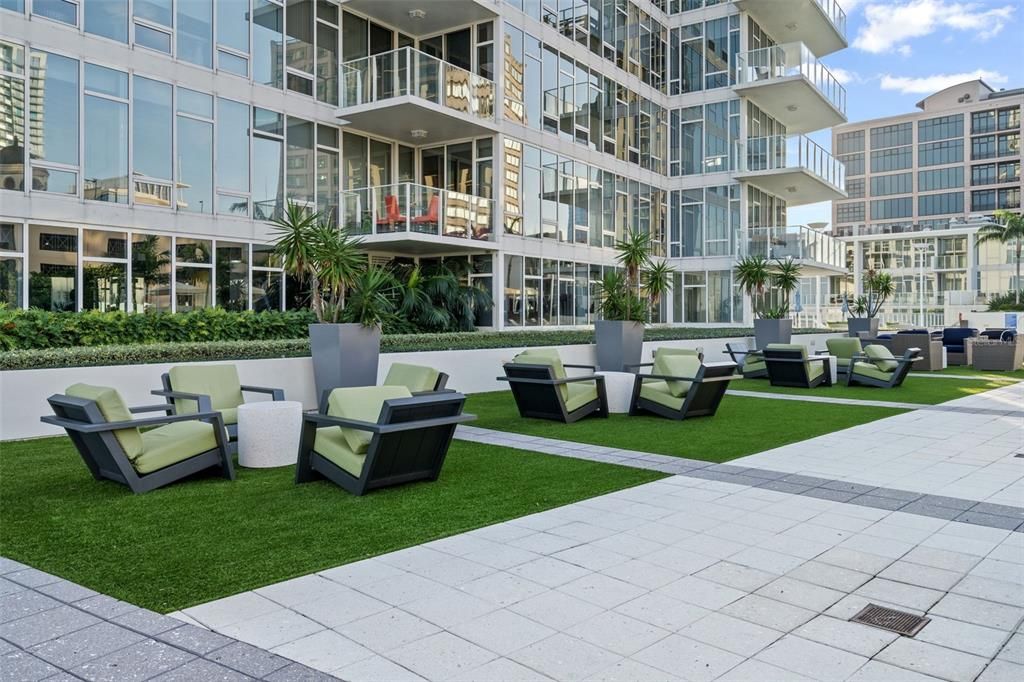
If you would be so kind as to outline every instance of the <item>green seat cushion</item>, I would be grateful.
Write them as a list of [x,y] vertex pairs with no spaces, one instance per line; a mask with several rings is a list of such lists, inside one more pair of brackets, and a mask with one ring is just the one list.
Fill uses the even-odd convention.
[[[561,379],[568,378],[563,364],[556,350],[552,349],[528,349],[514,357],[513,362],[517,364],[538,365],[550,366],[555,379]],[[562,384],[558,386],[563,402],[568,402],[570,396],[568,384]]]
[[861,343],[859,338],[851,337],[826,339],[826,344],[829,354],[841,359],[848,359],[862,351]]
[[808,380],[812,381],[816,379],[820,376],[825,373],[825,363],[821,361],[816,361],[805,363],[807,368]]
[[402,363],[393,363],[390,367],[384,382],[385,386],[405,386],[412,392],[422,392],[433,391],[436,386],[439,374],[438,370],[424,366]]
[[237,424],[237,414],[238,408],[223,408],[218,411],[221,413],[224,424],[229,425]]
[[318,429],[314,443],[314,450],[321,455],[352,475],[358,478],[361,474],[366,455],[354,453],[340,427],[333,426]]
[[694,349],[663,347],[659,347],[653,351],[653,358],[656,359],[659,355],[672,356],[670,355],[681,356],[686,356],[699,357],[700,353]]
[[887,382],[891,380],[893,376],[892,373],[879,369],[874,363],[857,361],[853,365],[852,372],[855,376],[860,375],[876,379]]
[[[222,365],[186,365],[173,367],[168,371],[172,390],[182,392],[209,396],[213,410],[222,412],[227,409],[236,408],[244,403],[240,382],[235,365],[226,364]],[[187,400],[175,400],[176,412],[180,414],[192,414],[198,411],[197,401]],[[236,419],[228,421],[227,415],[223,415],[226,423],[236,423]]]
[[684,398],[674,396],[666,382],[662,380],[652,380],[643,381],[640,391],[640,397],[662,405],[674,410],[680,410],[683,404]]
[[218,448],[213,424],[198,421],[185,421],[168,424],[142,433],[143,453],[132,462],[139,474],[150,473],[200,454]]
[[[377,424],[385,400],[411,397],[411,393],[406,386],[368,386],[361,387],[338,388],[331,391],[328,400],[328,415]],[[351,450],[356,454],[365,455],[373,436],[372,432],[351,428],[341,428],[340,430]]]
[[572,412],[586,404],[598,399],[598,394],[596,382],[574,382],[567,385],[569,397],[565,401],[566,408],[568,412]]
[[895,370],[899,364],[889,349],[884,346],[874,344],[864,347],[864,354],[868,356],[869,360],[880,370],[887,372],[891,372]]
[[[106,422],[114,422],[131,421],[134,417],[118,392],[112,388],[78,383],[67,388],[65,392],[67,396],[95,401],[99,410]],[[133,461],[142,454],[144,448],[141,434],[137,428],[127,428],[114,431],[114,435],[127,457]]]
[[848,369],[852,362],[852,358],[837,357],[836,363],[838,368],[846,368]]
[[[668,355],[662,354],[655,358],[653,369],[653,374],[665,376],[695,377],[700,369],[701,363],[697,355]],[[667,381],[667,385],[670,392],[675,398],[684,397],[692,385],[692,381]]]
[[743,362],[742,372],[745,374],[756,372],[765,371],[766,367],[763,357],[757,356],[746,355]]

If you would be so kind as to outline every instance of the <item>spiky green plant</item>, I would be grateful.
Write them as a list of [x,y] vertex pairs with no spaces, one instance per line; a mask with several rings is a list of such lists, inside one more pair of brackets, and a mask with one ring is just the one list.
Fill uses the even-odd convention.
[[993,222],[979,229],[975,241],[979,245],[984,243],[995,242],[1006,245],[1010,244],[1014,245],[1016,283],[1015,290],[1015,302],[1018,306],[1021,302],[1021,273],[1022,251],[1024,247],[1024,216],[1005,210],[1000,210],[995,213]]

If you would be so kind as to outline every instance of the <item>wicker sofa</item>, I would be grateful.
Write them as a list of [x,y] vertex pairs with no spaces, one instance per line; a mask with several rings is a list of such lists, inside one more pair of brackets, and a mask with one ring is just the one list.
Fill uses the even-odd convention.
[[979,332],[976,328],[946,327],[942,333],[942,345],[947,349],[947,361],[949,365],[972,365],[972,342]]
[[1011,340],[999,340],[982,337],[971,339],[969,343],[971,350],[971,363],[974,369],[988,371],[1012,371],[1021,368],[1024,363],[1024,335],[1016,334]]
[[872,339],[865,340],[864,344],[872,344],[881,345],[889,349],[894,356],[901,357],[911,348],[917,348],[921,350],[920,359],[913,366],[913,371],[938,371],[942,369],[942,352],[943,346],[941,338],[934,338],[928,330],[918,329],[903,330],[891,335],[887,335]]

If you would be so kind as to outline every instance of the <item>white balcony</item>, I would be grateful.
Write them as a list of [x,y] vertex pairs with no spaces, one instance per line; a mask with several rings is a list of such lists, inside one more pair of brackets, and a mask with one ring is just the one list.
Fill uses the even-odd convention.
[[753,184],[768,192],[786,200],[788,206],[794,206],[846,198],[844,165],[807,137],[799,135],[752,138],[737,144],[737,157],[738,169],[734,174],[736,179]]
[[438,254],[458,252],[495,250],[497,246],[494,241],[495,208],[493,199],[407,182],[341,192],[341,226],[350,234],[359,236],[367,250],[420,254]]
[[819,58],[847,47],[846,30],[846,15],[836,0],[734,0],[737,7],[754,18],[764,31],[778,42],[804,42]]
[[403,2],[396,0],[342,0],[343,8],[371,17],[378,22],[392,27],[408,35],[420,37],[444,32],[450,29],[496,18],[499,5],[497,0],[422,0],[418,2]]
[[846,273],[845,250],[842,243],[830,234],[816,230],[804,225],[795,226],[748,228],[745,255],[758,256],[771,260],[782,260],[791,259],[802,265],[802,274],[806,276],[822,276]]
[[846,122],[846,91],[829,70],[816,58],[805,44],[797,42],[784,44],[741,53],[737,56],[736,92],[750,100],[762,110],[784,125],[790,133],[803,133],[831,127]]
[[494,118],[495,86],[493,81],[412,48],[405,47],[341,64],[341,105],[336,115],[358,130],[416,145],[474,136],[491,134],[496,130]]

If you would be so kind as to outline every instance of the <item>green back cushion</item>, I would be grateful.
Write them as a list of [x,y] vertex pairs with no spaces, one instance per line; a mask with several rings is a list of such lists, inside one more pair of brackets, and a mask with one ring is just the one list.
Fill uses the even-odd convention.
[[884,346],[873,344],[864,348],[864,352],[872,363],[880,370],[887,372],[893,372],[898,366],[898,362],[889,349]]
[[385,386],[404,386],[413,392],[434,391],[439,374],[438,370],[424,366],[401,363],[393,363],[390,367],[384,382]]
[[[210,396],[213,410],[236,408],[244,403],[239,377],[235,365],[191,365],[172,367],[169,371],[172,390]],[[198,411],[197,402],[190,400],[175,400],[177,414],[191,414]]]
[[[406,386],[370,386],[333,389],[328,398],[328,415],[377,424],[380,416],[383,404],[386,400],[411,397],[411,393]],[[357,454],[365,454],[372,439],[372,432],[349,428],[341,428],[342,433],[350,448]]]
[[848,359],[862,351],[861,343],[859,338],[847,337],[841,338],[826,339],[826,346],[830,354],[840,358]]
[[[537,349],[528,349],[520,353],[514,357],[513,362],[517,364],[522,364],[543,365],[551,367],[555,379],[565,379],[567,375],[557,350],[548,348],[541,348]],[[562,384],[558,386],[563,401],[569,400],[569,390],[567,384]]]
[[659,355],[669,356],[673,355],[680,356],[686,356],[699,357],[698,351],[693,349],[661,347],[660,347],[655,350],[653,355],[656,360]]
[[[696,355],[672,355],[660,354],[654,359],[653,373],[657,375],[688,377],[695,377],[702,364]],[[676,398],[685,396],[692,385],[692,381],[666,381],[670,393]]]
[[804,359],[807,357],[807,351],[806,347],[800,344],[769,344],[764,348],[767,350],[798,351]]
[[[133,417],[130,411],[117,391],[111,388],[78,383],[67,388],[65,394],[71,397],[91,400],[95,402],[106,422],[112,422],[131,421]],[[142,436],[137,428],[127,428],[114,431],[114,435],[129,459],[133,461],[141,455],[144,451]]]

